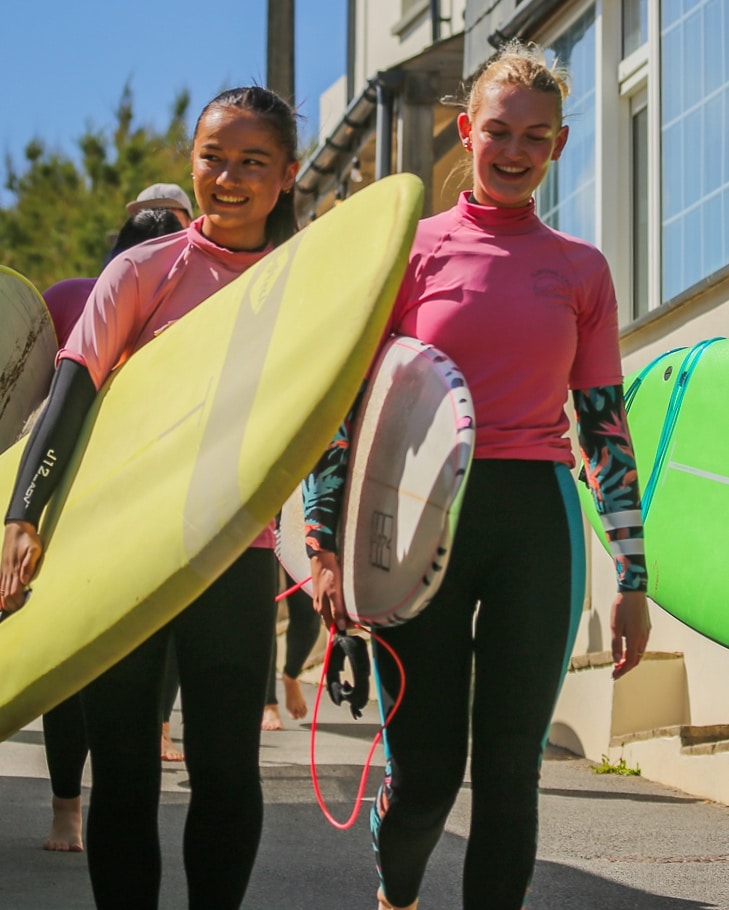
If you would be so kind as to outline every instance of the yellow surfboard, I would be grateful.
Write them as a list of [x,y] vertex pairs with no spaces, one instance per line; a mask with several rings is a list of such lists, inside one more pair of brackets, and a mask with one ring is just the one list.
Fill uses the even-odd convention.
[[52,319],[41,295],[28,279],[8,267],[0,265],[0,453],[6,449],[20,437],[27,419],[44,400],[48,392],[53,373],[57,341]]
[[[40,525],[47,549],[25,608],[0,623],[0,740],[88,683],[177,614],[202,591],[256,538],[325,448],[352,403],[381,336],[404,269],[422,202],[422,183],[411,175],[397,175],[377,182],[316,221],[137,352],[104,386],[87,421],[73,462]],[[22,442],[0,456],[0,499],[8,502],[22,450]]]

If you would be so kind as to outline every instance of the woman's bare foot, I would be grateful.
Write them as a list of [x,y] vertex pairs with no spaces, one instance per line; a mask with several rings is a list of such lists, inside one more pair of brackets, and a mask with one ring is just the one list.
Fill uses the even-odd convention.
[[277,703],[264,706],[261,728],[263,730],[272,731],[283,730],[283,725],[280,716]]
[[291,717],[296,720],[304,718],[307,713],[307,704],[298,679],[289,678],[285,673],[281,675],[285,691],[286,707]]
[[83,823],[82,816],[82,803],[81,796],[75,798],[65,799],[53,796],[52,801],[53,818],[50,835],[43,845],[43,849],[51,851],[68,852],[80,852],[84,850],[82,834]]
[[169,722],[162,722],[161,745],[161,759],[167,761],[184,761],[184,753],[175,745],[171,736]]

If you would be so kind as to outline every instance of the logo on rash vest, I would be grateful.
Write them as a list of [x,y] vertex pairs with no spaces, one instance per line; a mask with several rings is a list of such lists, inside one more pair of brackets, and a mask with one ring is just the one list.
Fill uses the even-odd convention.
[[567,277],[556,271],[548,269],[542,269],[533,274],[533,288],[536,296],[541,297],[569,300],[572,295],[572,285]]

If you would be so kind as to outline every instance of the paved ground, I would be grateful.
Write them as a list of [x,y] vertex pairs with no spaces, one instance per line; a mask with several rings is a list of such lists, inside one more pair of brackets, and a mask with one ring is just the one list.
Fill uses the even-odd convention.
[[[544,764],[540,852],[528,910],[688,910],[729,909],[729,809],[635,777],[595,774],[586,760],[551,752]],[[309,770],[310,725],[286,720],[286,731],[264,734],[262,754],[266,807],[264,837],[243,910],[375,910],[375,879],[370,852],[367,813],[379,780],[382,755],[377,751],[364,806],[352,830],[336,831],[324,818],[315,800]],[[83,855],[52,854],[39,849],[48,827],[50,798],[39,723],[34,723],[0,746],[0,910],[89,910],[93,908]],[[374,705],[355,723],[346,708],[336,708],[325,698],[322,702],[317,748],[319,778],[330,810],[341,821],[350,814],[367,748],[378,726]],[[421,897],[421,910],[456,910],[470,793],[466,782],[430,866]],[[165,766],[161,819],[165,870],[160,910],[180,910],[186,906],[180,859],[180,840],[187,796],[187,772],[171,763]],[[179,716],[176,712],[172,729],[179,734]]]

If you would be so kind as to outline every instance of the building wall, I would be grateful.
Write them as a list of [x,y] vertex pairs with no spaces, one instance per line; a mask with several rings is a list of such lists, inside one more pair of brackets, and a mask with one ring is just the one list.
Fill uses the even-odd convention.
[[[404,25],[407,18],[400,15],[403,7],[401,0],[358,0],[357,5],[355,80],[355,94],[364,88],[368,80],[378,73],[419,54],[432,44],[432,26],[428,2],[417,2],[404,5],[414,12],[421,11],[409,25]],[[441,17],[451,21],[441,23],[441,37],[446,37],[463,31],[465,11],[465,0],[441,0]]]
[[318,141],[323,142],[336,126],[347,106],[347,83],[346,76],[342,75],[338,80],[331,85],[319,98],[319,126]]
[[[683,227],[683,247],[671,244],[670,212],[673,208],[705,243],[720,237],[729,212],[707,218],[707,206],[722,195],[721,180],[729,181],[729,169],[714,168],[715,187],[696,177],[711,144],[712,115],[723,126],[724,138],[715,140],[727,156],[726,122],[714,102],[729,104],[729,69],[712,47],[712,31],[729,34],[729,5],[704,2],[679,6],[654,0],[632,4],[637,16],[642,12],[649,38],[630,51],[623,47],[622,3],[598,2],[561,3],[533,37],[545,46],[557,41],[591,9],[594,14],[595,103],[594,138],[595,214],[593,239],[609,259],[619,299],[624,373],[632,373],[665,351],[729,332],[729,243],[701,270],[686,252],[698,242],[689,228]],[[568,679],[555,713],[555,738],[580,746],[596,761],[626,732],[626,722],[658,728],[668,726],[724,727],[729,724],[729,702],[725,694],[729,677],[729,650],[699,635],[653,604],[650,651],[672,660],[645,663],[613,688],[607,667],[590,673],[578,668]],[[610,650],[610,612],[615,590],[614,565],[591,531],[587,531],[590,581],[585,611],[573,655],[573,664],[582,668],[594,655]],[[708,792],[702,777],[710,766],[703,757],[693,780],[682,769],[680,781],[665,752],[651,767],[653,776],[700,793]],[[636,253],[635,239],[641,229],[635,217],[640,182],[645,180],[645,244]],[[683,274],[694,274],[694,283],[673,293],[671,256],[681,255]],[[636,113],[646,110],[644,146],[636,151]],[[666,71],[672,80],[674,113],[668,113]],[[717,541],[716,567],[721,570],[726,541]],[[682,130],[680,155],[671,151],[675,130]],[[641,255],[646,278],[641,289],[635,281]],[[646,171],[640,176],[635,166],[639,153],[647,157]],[[636,714],[630,707],[652,704],[651,711]],[[562,161],[571,167],[569,142]],[[729,789],[725,789],[713,798],[729,799]],[[680,80],[673,80],[672,70],[682,73]],[[662,738],[655,736],[656,752]]]

